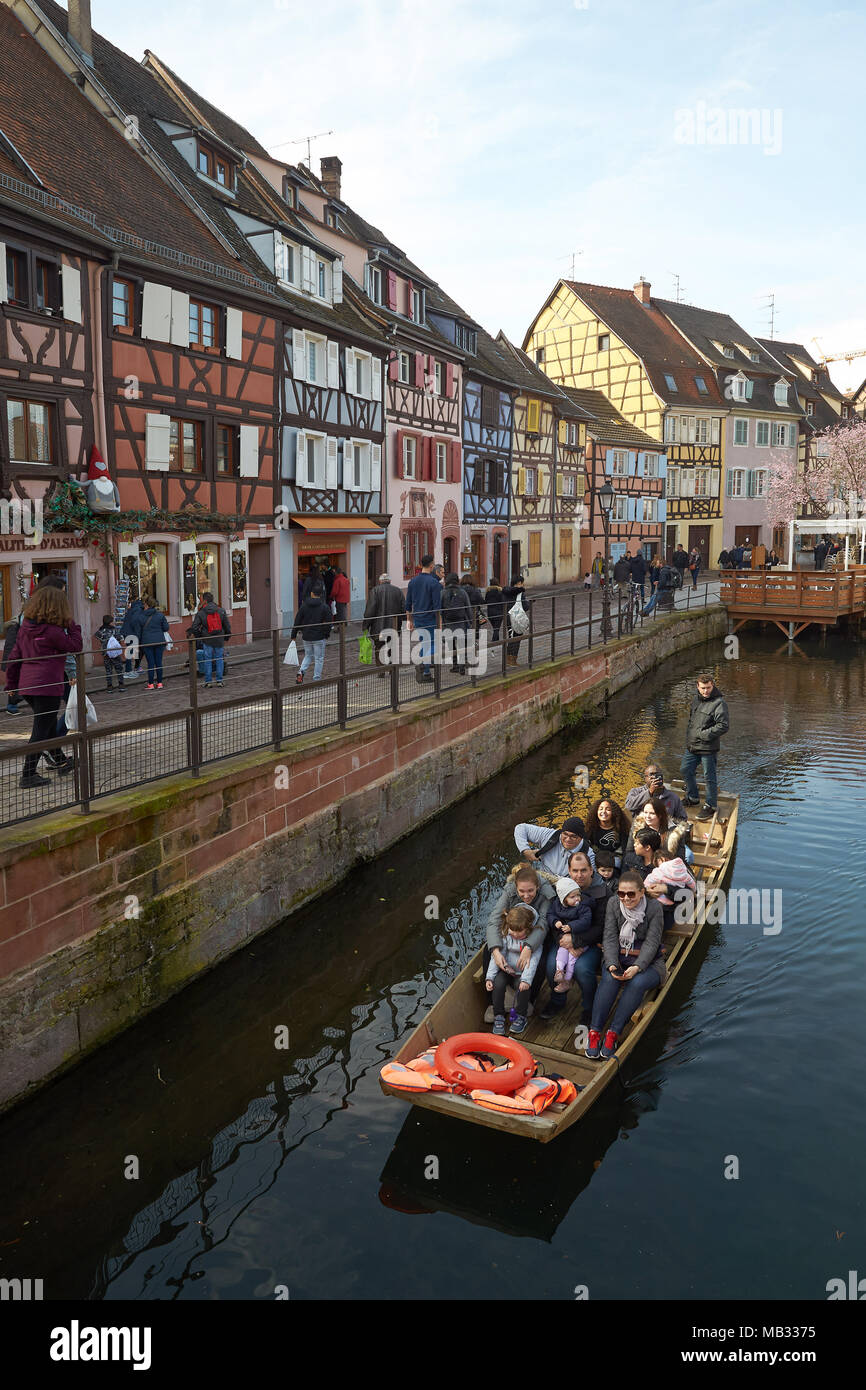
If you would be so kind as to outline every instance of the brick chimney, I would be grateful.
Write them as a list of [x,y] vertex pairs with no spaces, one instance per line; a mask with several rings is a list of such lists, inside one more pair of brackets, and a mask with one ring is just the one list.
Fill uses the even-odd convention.
[[642,275],[639,280],[634,286],[634,293],[640,303],[645,305],[650,303],[651,291],[651,285]]
[[321,158],[321,181],[324,186],[329,197],[339,201],[341,197],[341,180],[342,162],[337,156]]
[[91,5],[89,0],[68,0],[68,18],[67,33],[74,46],[92,65],[93,61],[92,51]]

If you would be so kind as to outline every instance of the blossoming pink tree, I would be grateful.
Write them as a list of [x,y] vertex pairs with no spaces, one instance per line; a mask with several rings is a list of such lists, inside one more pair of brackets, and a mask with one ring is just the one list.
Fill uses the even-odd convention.
[[806,468],[802,470],[794,459],[772,451],[768,460],[767,495],[768,520],[773,527],[786,525],[799,516],[825,521],[842,520],[866,516],[866,420],[845,420],[811,440]]

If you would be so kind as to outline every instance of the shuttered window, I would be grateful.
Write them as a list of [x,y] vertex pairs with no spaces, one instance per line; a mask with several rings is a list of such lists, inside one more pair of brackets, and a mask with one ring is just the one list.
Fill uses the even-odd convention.
[[528,565],[541,565],[541,558],[542,535],[540,531],[530,531],[528,538]]

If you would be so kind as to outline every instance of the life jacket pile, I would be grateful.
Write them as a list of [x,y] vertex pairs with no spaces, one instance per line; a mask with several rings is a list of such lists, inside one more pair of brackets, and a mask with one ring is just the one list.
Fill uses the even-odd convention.
[[[540,1114],[552,1104],[569,1104],[577,1097],[577,1089],[573,1083],[565,1078],[543,1077],[535,1076],[510,1095],[497,1094],[480,1088],[471,1090],[466,1098],[481,1106],[503,1113],[522,1115],[529,1117]],[[380,1078],[395,1089],[410,1092],[439,1092],[454,1093],[459,1089],[443,1079],[435,1069],[435,1048],[431,1048],[406,1064],[388,1063],[380,1071]],[[458,1056],[457,1061],[464,1068],[481,1072],[501,1071],[507,1069],[508,1063],[496,1067],[488,1058],[472,1054]]]

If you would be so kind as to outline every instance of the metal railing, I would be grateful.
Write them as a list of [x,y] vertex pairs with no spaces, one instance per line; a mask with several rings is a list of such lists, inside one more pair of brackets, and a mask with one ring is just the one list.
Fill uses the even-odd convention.
[[[447,650],[429,663],[433,681],[420,683],[418,664],[365,665],[350,650],[346,623],[333,623],[327,666],[320,681],[297,685],[296,668],[284,665],[291,629],[270,630],[256,655],[239,658],[240,648],[227,648],[232,682],[243,677],[255,687],[228,698],[214,697],[200,688],[196,640],[190,638],[185,644],[188,669],[181,669],[181,660],[166,661],[164,676],[184,677],[188,686],[179,707],[159,713],[158,694],[147,717],[87,726],[86,693],[97,695],[98,664],[87,672],[85,652],[75,655],[77,678],[68,698],[77,713],[77,730],[36,743],[0,747],[0,827],[77,807],[87,814],[95,800],[185,772],[196,778],[206,766],[267,747],[278,753],[295,740],[331,728],[345,729],[354,720],[397,711],[421,699],[441,698],[452,690],[502,681],[515,669],[529,669],[627,636],[673,611],[701,610],[719,602],[706,583],[674,604],[674,590],[648,616],[620,592],[611,595],[611,637],[602,632],[602,606],[600,591],[589,591],[586,617],[577,617],[578,594],[550,594],[550,622],[539,628],[532,595],[529,608],[529,630],[521,637],[507,633],[490,640],[480,631],[471,658],[484,654],[485,661],[461,660],[459,647],[447,665]],[[46,785],[21,786],[22,760],[27,754],[36,757],[40,776],[48,773]],[[47,765],[43,772],[39,759],[61,748],[72,756],[65,776]]]

